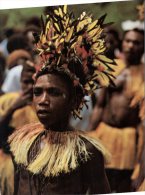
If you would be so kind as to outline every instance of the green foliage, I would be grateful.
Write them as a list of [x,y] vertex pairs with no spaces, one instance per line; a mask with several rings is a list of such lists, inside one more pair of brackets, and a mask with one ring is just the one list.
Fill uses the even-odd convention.
[[93,14],[94,18],[97,18],[107,13],[106,22],[114,22],[113,26],[119,30],[121,30],[121,22],[127,20],[135,20],[137,19],[137,15],[136,6],[138,2],[136,1],[127,1],[125,2],[117,2],[103,3],[87,4],[81,5],[73,5],[69,6],[69,9],[73,11],[77,16],[83,11],[85,11]]
[[[137,18],[137,13],[135,8],[138,2],[139,1],[128,1],[124,2],[119,2],[101,3],[89,4],[73,5],[69,5],[69,10],[74,12],[74,13],[77,17],[83,11],[94,14],[94,18],[97,18],[106,13],[107,13],[106,23],[109,22],[114,22],[114,27],[119,28],[117,29],[121,30],[121,22],[125,20],[136,20]],[[16,9],[0,10],[0,24],[1,28],[0,29],[0,34],[6,27],[10,27],[23,28],[25,25],[25,21],[32,16],[36,16],[40,17],[44,12],[44,7],[39,7],[41,8],[26,8]]]
[[19,9],[14,9],[0,10],[0,25],[4,27],[2,28],[11,27],[23,27],[25,25],[25,21],[32,16],[36,16],[40,17],[42,12],[43,12],[43,8],[23,8]]

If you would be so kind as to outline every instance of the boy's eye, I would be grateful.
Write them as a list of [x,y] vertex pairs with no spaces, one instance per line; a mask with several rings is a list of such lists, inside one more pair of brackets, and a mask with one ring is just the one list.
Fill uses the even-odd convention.
[[[48,89],[47,90],[48,95],[56,97],[63,96],[63,92],[60,91],[60,89],[54,88],[53,87]],[[43,94],[43,92],[44,92],[42,88],[34,88],[34,91],[33,92],[35,96],[39,96]]]
[[49,88],[48,91],[49,94],[53,96],[62,96],[62,92],[58,89],[54,88]]
[[35,96],[37,96],[41,95],[42,91],[42,89],[40,88],[34,88],[34,91],[33,92]]

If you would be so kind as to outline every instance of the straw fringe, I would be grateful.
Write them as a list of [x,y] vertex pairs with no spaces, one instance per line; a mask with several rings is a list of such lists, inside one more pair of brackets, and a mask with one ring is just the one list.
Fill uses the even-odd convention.
[[44,130],[43,126],[38,124],[35,124],[26,126],[15,133],[11,136],[9,140],[12,151],[15,157],[15,161],[19,164],[25,165],[27,169],[34,174],[37,174],[41,173],[47,177],[52,176],[57,176],[61,173],[68,173],[73,170],[77,168],[79,164],[78,160],[79,158],[86,163],[90,157],[91,153],[87,149],[85,142],[82,138],[84,138],[88,141],[98,150],[104,155],[106,160],[109,156],[105,149],[100,142],[89,137],[81,131],[72,131],[60,132],[48,131]]
[[0,151],[0,185],[1,193],[4,194],[9,195],[13,195],[14,187],[14,169],[12,161],[11,156],[6,154],[1,150]]
[[102,153],[104,157],[105,163],[109,163],[111,160],[111,156],[110,152],[105,148],[107,147],[104,147],[104,146],[98,138],[94,138],[90,137],[86,132],[86,135],[82,134],[80,135],[89,141],[94,147]]
[[[38,123],[30,125],[25,125],[24,127],[20,129],[15,131],[9,138],[8,140],[11,145],[12,152],[14,153],[15,157],[15,161],[19,164],[27,165],[28,163],[28,152],[30,148],[34,141],[40,133],[41,131],[45,131],[42,129],[42,125],[41,125]],[[30,128],[27,128],[28,127]]]

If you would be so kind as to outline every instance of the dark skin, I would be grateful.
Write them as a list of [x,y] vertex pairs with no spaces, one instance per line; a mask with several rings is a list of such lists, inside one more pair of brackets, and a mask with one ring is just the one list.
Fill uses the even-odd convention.
[[132,30],[132,31],[127,32],[124,36],[124,38],[122,44],[122,50],[124,57],[125,63],[126,63],[128,67],[134,65],[138,65],[140,64],[140,60],[144,51],[144,35],[138,32]]
[[[98,101],[93,111],[90,124],[89,129],[96,129],[96,128],[101,121],[102,121],[112,126],[118,127],[119,128],[128,127],[130,126],[135,127],[140,123],[139,114],[139,107],[137,106],[132,108],[129,106],[132,99],[132,97],[128,97],[128,95],[126,95],[126,87],[128,83],[133,77],[132,76],[132,72],[137,68],[138,70],[141,65],[140,61],[143,53],[143,42],[144,38],[142,34],[138,32],[132,31],[130,31],[125,34],[122,45],[122,49],[124,56],[124,60],[127,66],[117,78],[115,81],[116,87],[116,88],[103,89],[98,98]],[[140,76],[143,77],[143,72],[141,68],[140,69]]]
[[106,48],[107,48],[105,52],[106,56],[111,59],[115,59],[116,58],[115,53],[115,49],[118,49],[119,45],[119,40],[116,39],[112,33],[108,33],[106,37],[105,38],[106,44]]
[[46,129],[50,129],[58,131],[63,130],[70,130],[70,128],[68,124],[70,112],[72,108],[72,100],[69,95],[69,91],[68,86],[66,83],[61,81],[59,76],[51,75],[53,74],[47,74],[49,75],[44,75],[39,77],[36,82],[34,86],[34,97],[33,101],[36,109],[36,112],[39,118],[40,122],[42,122]]
[[[40,121],[48,131],[48,129],[55,131],[62,131],[73,130],[73,128],[69,126],[69,121],[70,113],[75,104],[74,99],[70,94],[70,90],[68,85],[66,81],[60,76],[53,74],[46,74],[38,77],[34,86],[34,99],[33,99],[37,114]],[[90,194],[109,193],[110,189],[108,183],[104,169],[104,159],[101,153],[94,148],[88,141],[84,140],[88,149],[88,151],[92,153],[92,158],[85,163],[81,162],[77,170],[73,171],[69,174],[63,174],[56,178],[55,188],[50,182],[50,185],[48,181],[48,186],[44,194],[52,193],[53,194],[84,194],[88,189]]]
[[[144,74],[143,66],[140,61],[143,53],[143,43],[144,38],[142,34],[138,32],[134,31],[130,31],[125,34],[122,45],[122,49],[124,57],[124,61],[126,65],[126,67],[121,73],[115,80],[116,87],[114,88],[110,87],[105,89],[102,89],[97,100],[97,103],[93,111],[91,118],[89,129],[93,130],[97,130],[89,132],[91,136],[96,136],[96,132],[98,129],[98,125],[103,122],[113,128],[114,126],[116,129],[116,131],[123,131],[123,129],[128,127],[132,127],[137,129],[137,127],[141,122],[139,115],[139,105],[132,107],[130,105],[133,98],[133,94],[132,89],[134,85],[138,87],[141,79],[143,81],[144,77],[143,72]],[[131,189],[131,175],[133,170],[124,169],[120,170],[115,167],[111,168],[113,169],[108,168],[106,169],[112,191],[121,192],[129,192]],[[114,143],[115,146],[115,140]],[[111,130],[110,133],[111,135]],[[138,160],[140,159],[135,159]]]
[[2,84],[3,84],[5,72],[6,62],[5,58],[0,52],[0,96],[3,95],[3,91],[1,89]]
[[[45,178],[45,185],[44,185],[40,182],[43,181],[44,177],[43,175],[34,175],[32,176],[31,174],[29,179],[29,175],[27,171],[22,169],[21,172],[21,177],[18,171],[16,174],[17,183],[15,189],[17,193],[13,194],[16,195],[30,195],[30,191],[29,180],[31,177],[31,185],[32,183],[31,190],[32,190],[34,194],[48,195],[49,194],[53,195],[64,194],[86,194],[86,192],[88,192],[87,194],[106,194],[110,193],[110,189],[109,185],[104,168],[104,159],[101,153],[94,148],[91,144],[86,141],[87,148],[89,152],[91,152],[92,155],[90,159],[85,163],[80,162],[79,167],[75,170],[69,173],[65,174],[66,173],[61,173],[59,176],[51,178]],[[34,188],[34,180],[37,184]],[[40,192],[43,187],[43,191],[41,194]]]

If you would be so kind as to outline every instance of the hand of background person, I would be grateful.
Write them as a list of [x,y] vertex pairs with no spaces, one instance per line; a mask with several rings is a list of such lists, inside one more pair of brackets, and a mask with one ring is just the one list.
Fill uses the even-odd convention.
[[23,107],[30,104],[32,100],[32,92],[29,91],[31,90],[27,90],[23,92],[22,92],[18,98],[16,100],[12,106],[11,109],[12,110],[14,111]]

